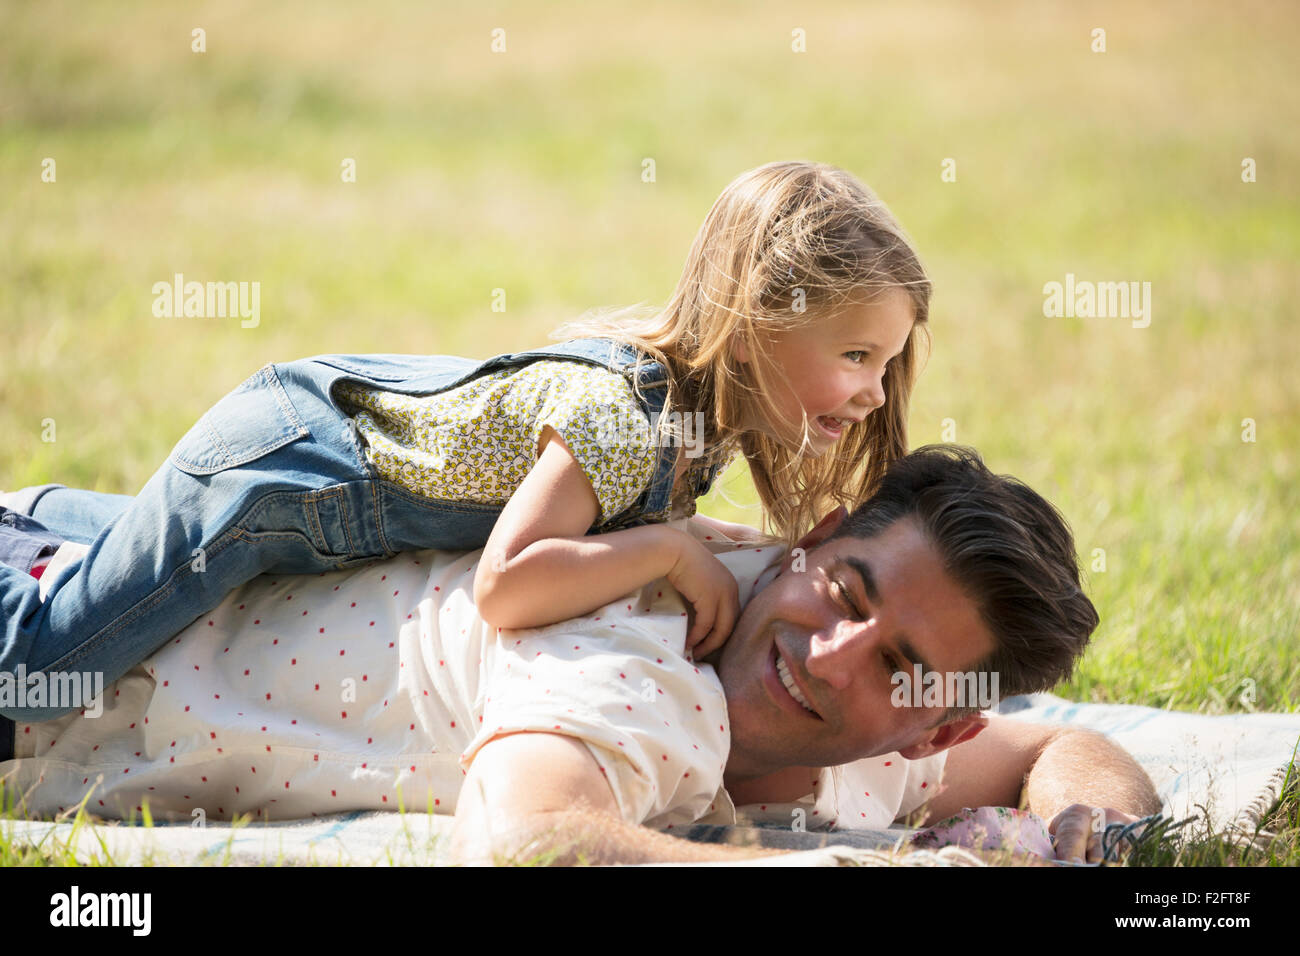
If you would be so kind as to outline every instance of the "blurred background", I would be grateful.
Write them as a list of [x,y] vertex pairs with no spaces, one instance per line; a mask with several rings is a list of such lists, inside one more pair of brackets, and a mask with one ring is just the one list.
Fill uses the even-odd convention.
[[[591,308],[667,300],[698,227],[719,192],[742,171],[777,159],[811,159],[844,167],[875,189],[912,235],[935,283],[931,355],[913,398],[911,441],[974,444],[995,471],[1013,473],[1054,501],[1071,523],[1102,623],[1065,696],[1206,711],[1295,710],[1300,701],[1300,386],[1296,372],[1300,231],[1300,91],[1293,79],[1300,11],[1293,3],[740,3],[314,3],[0,2],[0,490],[50,481],[133,495],[202,412],[261,365],[326,352],[429,352],[483,357],[545,344],[549,330]],[[233,318],[155,318],[153,285],[178,273],[190,280],[260,283],[260,319],[254,329]],[[1045,318],[1043,285],[1078,280],[1151,282],[1151,325],[1139,329],[1126,318]],[[743,461],[700,506],[706,515],[760,524]],[[507,311],[492,311],[494,288],[507,290]]]

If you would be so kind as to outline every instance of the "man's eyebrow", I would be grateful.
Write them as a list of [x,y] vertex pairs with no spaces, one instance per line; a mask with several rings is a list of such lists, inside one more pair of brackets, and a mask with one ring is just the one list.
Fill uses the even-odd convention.
[[[858,574],[862,588],[870,602],[876,606],[883,607],[884,603],[870,565],[866,562],[853,556],[844,556],[841,561]],[[935,669],[919,653],[906,635],[900,635],[898,639],[898,648],[909,664],[921,664],[922,673],[928,673]]]
[[899,649],[909,664],[920,664],[922,673],[927,674],[935,670],[917,651],[906,636],[900,636],[898,640]]
[[884,603],[880,595],[872,569],[865,561],[850,555],[843,558],[843,563],[856,571],[859,576],[862,587],[867,597],[873,604],[883,606]]

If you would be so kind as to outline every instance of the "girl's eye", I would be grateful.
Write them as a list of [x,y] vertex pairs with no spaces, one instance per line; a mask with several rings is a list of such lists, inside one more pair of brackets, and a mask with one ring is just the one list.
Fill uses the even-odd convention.
[[856,364],[860,364],[864,361],[868,354],[867,352],[860,350],[856,350],[846,353],[845,352],[845,357],[857,356],[860,358],[850,360]]

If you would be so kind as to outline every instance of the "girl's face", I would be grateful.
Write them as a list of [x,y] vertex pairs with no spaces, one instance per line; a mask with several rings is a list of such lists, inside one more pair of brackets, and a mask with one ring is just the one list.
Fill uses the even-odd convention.
[[[870,302],[851,306],[807,326],[771,335],[769,353],[776,367],[775,394],[770,397],[780,413],[777,422],[751,422],[751,427],[798,448],[801,440],[801,409],[807,414],[813,455],[822,456],[843,434],[885,403],[883,380],[889,362],[902,352],[913,327],[914,310],[910,296],[901,287],[893,287],[874,297]],[[742,342],[735,347],[740,362],[752,359]]]

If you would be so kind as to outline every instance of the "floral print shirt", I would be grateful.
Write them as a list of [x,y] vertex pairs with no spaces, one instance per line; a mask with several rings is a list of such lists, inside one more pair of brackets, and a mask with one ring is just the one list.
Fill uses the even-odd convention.
[[[332,389],[341,411],[353,418],[367,447],[367,457],[383,478],[429,498],[505,505],[536,460],[544,427],[549,425],[564,440],[593,486],[600,510],[596,524],[605,532],[635,517],[661,522],[694,515],[694,496],[674,494],[674,503],[656,515],[624,515],[653,480],[657,456],[649,422],[625,378],[609,369],[575,361],[548,359],[483,375],[447,391],[430,395],[406,395],[344,381]],[[683,487],[692,488],[711,462],[702,456],[683,477]]]

